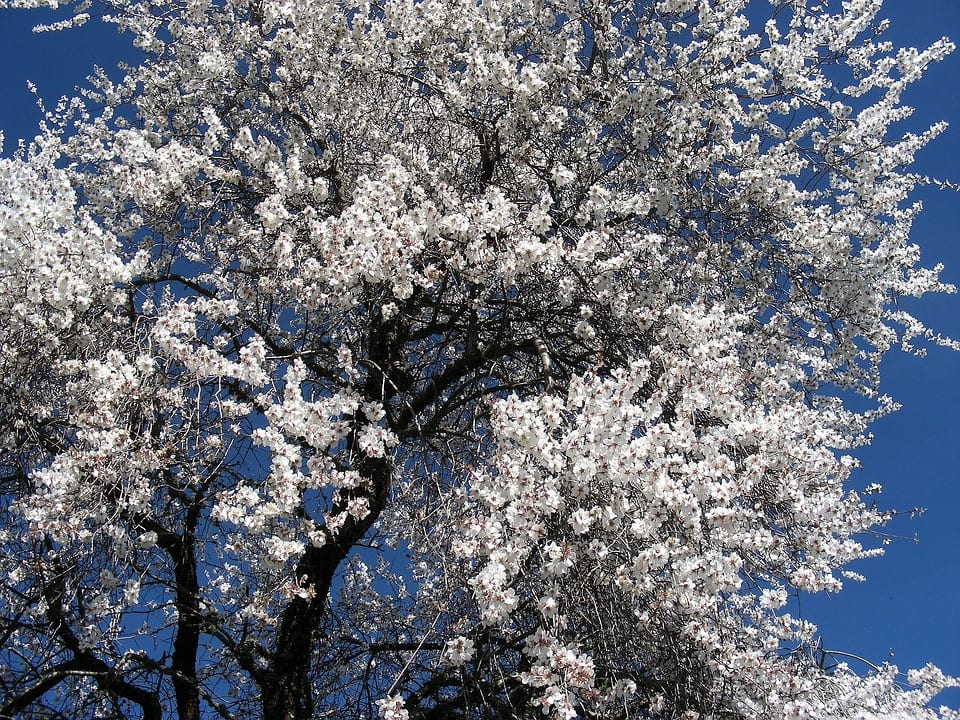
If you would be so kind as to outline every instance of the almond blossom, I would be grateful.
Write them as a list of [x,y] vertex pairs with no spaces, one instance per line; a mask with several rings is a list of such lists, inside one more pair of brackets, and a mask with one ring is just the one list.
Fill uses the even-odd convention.
[[0,717],[207,718],[735,718],[743,720],[957,718],[934,697],[958,682],[931,665],[905,674],[888,664],[857,674],[842,653],[822,653],[815,624],[796,610],[797,594],[842,591],[852,562],[883,554],[877,532],[890,517],[857,475],[856,450],[869,441],[870,423],[897,408],[881,384],[882,357],[893,347],[956,346],[905,311],[904,299],[951,291],[912,241],[916,154],[946,127],[904,134],[904,91],[954,48],[945,38],[922,50],[888,44],[879,0],[773,3],[758,0],[250,2],[103,0],[73,3],[24,0],[1,6],[61,6],[64,23],[111,22],[142,56],[130,67],[93,73],[84,92],[49,112],[36,142],[0,162],[0,638]]

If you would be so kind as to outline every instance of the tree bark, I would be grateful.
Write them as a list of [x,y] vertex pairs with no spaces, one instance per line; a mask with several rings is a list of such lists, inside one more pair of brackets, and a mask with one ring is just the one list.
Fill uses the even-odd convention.
[[[309,680],[309,672],[317,631],[328,601],[330,589],[338,567],[355,544],[360,541],[376,521],[385,506],[390,482],[390,462],[381,458],[366,458],[359,463],[361,474],[369,480],[369,488],[365,494],[369,501],[370,513],[360,521],[350,516],[334,537],[321,547],[309,546],[295,569],[300,586],[313,590],[309,599],[295,597],[282,612],[270,667],[264,676],[262,702],[264,720],[311,720],[314,705]],[[337,507],[340,513],[346,513],[346,499]]]
[[177,633],[173,643],[173,652],[171,660],[172,678],[179,720],[200,720],[199,691],[196,676],[196,661],[200,637],[199,587],[193,545],[192,531],[187,531],[169,551],[173,558],[176,583],[176,606],[178,613]]

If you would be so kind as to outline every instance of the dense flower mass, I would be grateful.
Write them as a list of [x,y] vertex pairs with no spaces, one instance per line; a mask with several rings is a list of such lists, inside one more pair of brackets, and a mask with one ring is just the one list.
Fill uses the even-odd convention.
[[910,241],[914,155],[944,129],[900,134],[905,89],[954,47],[946,38],[921,51],[886,43],[879,0],[534,0],[220,1],[98,0],[77,4],[65,26],[101,17],[126,33],[143,57],[118,75],[99,71],[82,98],[62,103],[34,144],[0,163],[0,716],[300,720],[319,717],[790,720],[957,718],[929,705],[939,690],[957,683],[930,665],[902,679],[891,665],[863,677],[818,650],[815,627],[790,602],[797,593],[841,591],[851,561],[879,554],[871,533],[888,518],[850,479],[871,421],[896,406],[880,392],[879,365],[888,348],[943,340],[902,309],[901,299],[948,291]]

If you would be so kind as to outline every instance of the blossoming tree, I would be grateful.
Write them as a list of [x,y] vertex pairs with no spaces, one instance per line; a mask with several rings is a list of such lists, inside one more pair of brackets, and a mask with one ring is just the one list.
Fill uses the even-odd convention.
[[903,90],[953,47],[946,39],[925,50],[893,48],[884,38],[878,0],[750,2],[746,0],[217,0],[98,0],[78,4],[66,25],[97,15],[123,29],[143,58],[116,78],[97,72],[87,93],[50,113],[36,143],[0,163],[0,718],[297,719],[315,718],[930,718],[954,716],[927,704],[951,680],[929,665],[900,683],[892,666],[862,677],[816,652],[815,627],[790,613],[792,594],[841,590],[850,561],[879,553],[871,534],[887,517],[849,478],[870,421],[893,407],[879,392],[878,363],[891,346],[943,341],[898,306],[899,299],[948,290],[910,242],[913,155],[943,129],[897,134]]

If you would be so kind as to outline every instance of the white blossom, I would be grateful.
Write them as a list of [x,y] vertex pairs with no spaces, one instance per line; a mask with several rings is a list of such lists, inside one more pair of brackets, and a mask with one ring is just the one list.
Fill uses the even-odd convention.
[[37,140],[0,162],[0,648],[1,715],[95,717],[120,714],[289,718],[511,714],[554,718],[947,719],[956,713],[931,708],[935,694],[957,682],[931,665],[903,676],[889,664],[859,675],[843,664],[826,669],[812,621],[790,614],[795,593],[837,592],[858,575],[850,564],[882,554],[876,531],[890,518],[853,458],[876,419],[896,409],[879,380],[886,351],[955,344],[910,315],[908,299],[950,291],[913,241],[915,157],[945,126],[904,133],[906,89],[953,48],[945,38],[919,50],[886,43],[879,0],[770,5],[760,1],[387,0],[373,3],[93,0],[57,28],[104,18],[138,49],[129,67],[95,72],[82,96],[48,110]]

